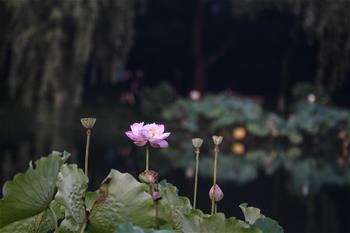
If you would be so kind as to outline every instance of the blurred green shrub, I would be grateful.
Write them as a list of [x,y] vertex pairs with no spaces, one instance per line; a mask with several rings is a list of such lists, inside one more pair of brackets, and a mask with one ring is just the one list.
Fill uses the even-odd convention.
[[294,92],[298,97],[291,112],[285,117],[263,109],[261,105],[249,99],[226,94],[209,95],[198,101],[183,98],[179,98],[174,104],[165,106],[162,115],[173,133],[171,138],[173,146],[169,149],[172,155],[171,160],[174,167],[190,170],[194,167],[193,150],[190,139],[194,137],[201,137],[205,139],[200,164],[202,176],[211,176],[212,144],[210,137],[215,133],[225,136],[219,162],[220,171],[218,177],[223,180],[230,180],[240,183],[245,183],[256,179],[261,171],[270,175],[281,169],[288,173],[290,190],[296,193],[305,195],[312,191],[317,192],[323,185],[350,185],[350,169],[348,146],[349,146],[350,114],[348,110],[340,109],[326,105],[329,98],[325,95],[317,101],[307,95],[308,86],[299,86]]

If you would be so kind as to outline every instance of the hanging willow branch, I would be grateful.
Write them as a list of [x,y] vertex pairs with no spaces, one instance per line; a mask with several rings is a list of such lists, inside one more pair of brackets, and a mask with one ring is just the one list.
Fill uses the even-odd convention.
[[[8,35],[5,42],[8,46],[0,51],[2,55],[10,50],[7,80],[12,96],[22,98],[24,103],[28,106],[32,106],[35,100],[43,98],[49,99],[54,98],[55,92],[65,89],[76,103],[80,102],[84,77],[89,69],[88,64],[105,64],[111,65],[116,59],[121,67],[130,48],[133,34],[133,23],[136,0],[98,0],[94,1],[86,0],[62,1],[6,0],[0,0],[0,5],[5,7],[1,10],[6,14],[6,25],[0,25],[2,30],[6,30],[3,35]],[[103,67],[105,73],[102,78],[113,76],[111,67]],[[99,73],[93,73],[87,77],[94,80]]]
[[[113,77],[116,70],[112,70],[111,65],[115,60],[122,66],[131,45],[132,37],[135,6],[136,0],[64,0],[56,1],[50,0],[46,1],[30,0],[0,0],[0,11],[2,18],[0,25],[1,38],[0,43],[0,65],[1,73],[4,77],[2,82],[8,84],[9,93],[15,101],[20,101],[34,112],[36,122],[35,141],[35,153],[43,153],[47,145],[56,148],[69,147],[72,143],[72,137],[66,135],[67,129],[73,128],[76,110],[82,99],[83,89],[88,80],[99,79],[109,81],[103,77]],[[103,69],[104,73],[96,72],[90,72],[90,68],[95,61],[104,65]],[[97,56],[98,52],[103,52],[108,56]]]
[[243,0],[235,1],[231,0],[235,14],[240,15],[248,15],[254,17],[264,10],[269,9],[275,9],[279,11],[294,15],[296,20],[309,38],[309,41],[313,43],[317,49],[317,66],[315,74],[316,83],[319,85],[329,86],[332,90],[345,79],[346,73],[350,67],[350,4],[350,0]]

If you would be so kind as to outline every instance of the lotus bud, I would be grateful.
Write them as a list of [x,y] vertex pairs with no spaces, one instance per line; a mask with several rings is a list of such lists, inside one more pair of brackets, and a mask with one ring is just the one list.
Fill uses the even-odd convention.
[[158,173],[152,170],[147,170],[143,172],[139,175],[139,179],[143,182],[149,184],[153,184],[157,183],[158,179]]
[[198,138],[193,138],[192,141],[193,146],[197,149],[198,149],[202,146],[203,140],[204,139]]
[[157,201],[161,199],[161,195],[159,191],[154,191],[152,194],[152,199],[155,201]]
[[222,136],[218,136],[214,135],[215,136],[212,136],[213,141],[216,146],[220,145],[223,139],[223,137]]
[[80,119],[83,126],[87,129],[92,129],[96,121],[96,118],[83,118],[81,119]]
[[[212,201],[214,199],[215,202],[218,202],[223,199],[224,195],[224,194],[218,185],[216,184],[215,186],[213,185],[210,190],[209,192],[209,196]],[[214,191],[214,186],[215,188],[215,194]]]

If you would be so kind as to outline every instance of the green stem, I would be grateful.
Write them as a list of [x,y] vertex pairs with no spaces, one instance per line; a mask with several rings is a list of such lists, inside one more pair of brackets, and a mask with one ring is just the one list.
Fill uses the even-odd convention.
[[147,144],[146,149],[146,171],[150,170],[149,169],[149,147]]
[[214,213],[217,214],[217,202],[215,202],[215,205],[214,210],[215,208]]
[[[158,216],[158,200],[153,200],[154,206],[155,215],[154,216],[154,225],[155,229],[159,229]],[[153,198],[153,194],[155,190],[155,186],[153,184],[149,184],[150,192],[150,194]]]
[[86,224],[87,226],[86,220],[81,228],[80,233],[84,233],[85,232]]
[[196,151],[196,163],[195,178],[194,191],[193,204],[193,208],[196,209],[197,193],[198,177],[198,173],[199,167],[198,169],[199,163],[199,151]]
[[[213,196],[215,196],[216,192],[216,178],[217,162],[218,152],[216,148],[215,150],[215,154],[214,165],[213,180],[213,186],[214,190],[213,191]],[[212,198],[211,213],[212,214],[214,213],[215,203],[215,198]]]
[[159,229],[158,216],[158,201],[155,201],[155,229]]
[[85,175],[88,176],[88,159],[89,151],[90,137],[90,133],[91,132],[87,131],[87,140],[86,145],[85,160]]
[[60,232],[58,230],[58,222],[57,217],[54,211],[50,205],[49,208],[53,217],[55,228],[55,233],[56,233]]

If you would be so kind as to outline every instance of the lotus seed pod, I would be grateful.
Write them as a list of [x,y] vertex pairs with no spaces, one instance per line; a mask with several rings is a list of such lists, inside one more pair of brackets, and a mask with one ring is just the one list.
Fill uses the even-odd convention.
[[143,172],[139,175],[139,179],[143,182],[149,184],[153,184],[157,183],[158,179],[158,173],[152,170],[147,170]]
[[193,138],[192,141],[193,146],[197,149],[198,149],[202,146],[203,142],[203,139],[199,138]]
[[212,136],[213,141],[215,145],[220,145],[223,139],[223,137],[222,136],[218,136],[214,135],[215,136]]
[[212,201],[214,199],[215,202],[218,202],[223,199],[224,195],[223,191],[220,188],[216,183],[215,188],[215,194],[214,191],[214,184],[211,188],[209,192],[209,196]]
[[87,129],[92,129],[96,121],[96,118],[83,118],[81,119],[80,119],[83,126]]

